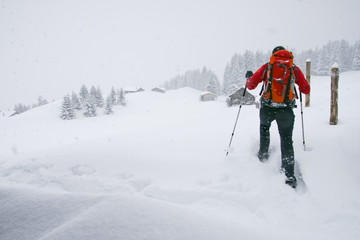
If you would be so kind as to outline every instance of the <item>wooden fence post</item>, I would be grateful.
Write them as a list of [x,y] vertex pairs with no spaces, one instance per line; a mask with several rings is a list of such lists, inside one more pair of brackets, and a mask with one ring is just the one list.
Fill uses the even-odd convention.
[[331,110],[330,121],[330,125],[337,125],[338,121],[338,91],[339,73],[339,69],[337,64],[336,63],[332,66],[331,73]]
[[[306,64],[306,79],[309,85],[310,85],[311,68],[311,60],[309,59],[307,59]],[[305,107],[309,107],[310,105],[310,93],[305,95]]]

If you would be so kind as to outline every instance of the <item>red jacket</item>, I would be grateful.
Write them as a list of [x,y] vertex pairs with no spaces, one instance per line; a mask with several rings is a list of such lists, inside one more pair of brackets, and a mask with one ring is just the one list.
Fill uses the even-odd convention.
[[[261,81],[266,81],[267,77],[266,71],[267,69],[268,64],[266,62],[261,68],[256,71],[252,77],[247,79],[247,88],[250,90],[255,89],[259,83],[263,82]],[[294,66],[295,68],[295,72],[294,70],[295,76],[295,83],[299,86],[299,90],[303,93],[305,94],[309,94],[310,92],[310,86],[304,76],[301,70],[296,66]]]

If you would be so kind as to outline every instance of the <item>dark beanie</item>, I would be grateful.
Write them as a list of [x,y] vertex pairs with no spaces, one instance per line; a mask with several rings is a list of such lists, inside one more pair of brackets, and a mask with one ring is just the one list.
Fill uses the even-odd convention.
[[281,50],[285,50],[285,48],[281,46],[278,46],[274,48],[272,52],[272,54],[273,54],[278,51]]

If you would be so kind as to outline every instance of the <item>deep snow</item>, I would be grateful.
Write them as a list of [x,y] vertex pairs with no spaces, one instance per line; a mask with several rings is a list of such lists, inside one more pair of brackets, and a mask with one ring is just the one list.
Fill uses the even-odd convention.
[[[99,109],[97,118],[84,118],[80,112],[75,120],[65,121],[59,118],[61,101],[49,104],[10,118],[0,118],[0,240],[35,239],[157,239],[330,239],[360,239],[360,188],[359,159],[360,153],[358,137],[360,133],[358,99],[360,72],[349,72],[340,74],[339,93],[339,125],[329,126],[330,110],[330,77],[312,77],[311,107],[304,109],[305,134],[307,151],[303,151],[302,144],[300,108],[295,109],[296,117],[294,136],[295,158],[307,185],[296,191],[284,184],[284,176],[279,172],[280,162],[279,139],[275,122],[271,130],[271,156],[268,163],[260,163],[255,156],[258,146],[258,108],[243,105],[229,155],[225,155],[239,107],[228,108],[223,97],[214,102],[199,102],[200,92],[187,88],[170,91],[164,94],[149,91],[127,95],[128,107],[114,107],[114,115],[105,115]],[[259,88],[250,92],[257,96]]]

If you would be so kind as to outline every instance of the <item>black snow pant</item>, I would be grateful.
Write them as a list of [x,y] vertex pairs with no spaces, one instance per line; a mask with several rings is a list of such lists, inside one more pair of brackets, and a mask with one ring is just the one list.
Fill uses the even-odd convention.
[[270,128],[272,121],[276,120],[278,127],[278,131],[280,135],[281,145],[281,153],[282,163],[281,168],[285,171],[285,175],[288,177],[294,176],[294,163],[295,165],[294,157],[294,153],[292,137],[293,130],[295,117],[292,108],[275,108],[262,105],[260,111],[260,145],[259,154],[268,154],[269,150],[270,138]]

